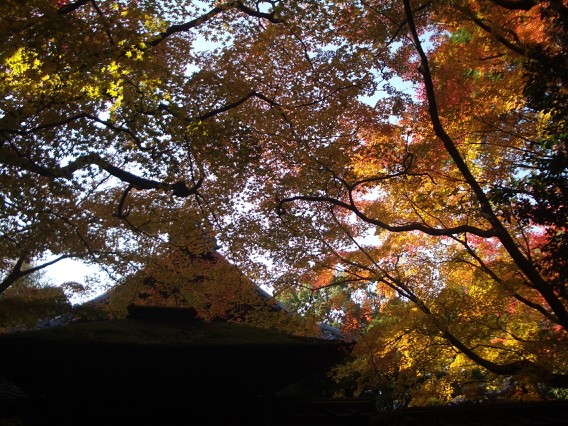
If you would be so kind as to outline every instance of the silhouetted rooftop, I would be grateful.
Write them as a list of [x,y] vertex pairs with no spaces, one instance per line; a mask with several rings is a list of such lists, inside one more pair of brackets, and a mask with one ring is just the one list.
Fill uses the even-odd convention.
[[[134,317],[119,320],[79,322],[60,327],[0,336],[0,346],[3,362],[0,366],[0,373],[31,397],[23,402],[26,412],[34,413],[30,424],[39,424],[47,418],[62,423],[58,415],[65,412],[72,424],[108,424],[108,418],[125,417],[142,420],[149,416],[157,419],[167,415],[161,411],[175,407],[190,407],[195,415],[211,417],[211,421],[224,419],[226,415],[263,418],[262,402],[255,408],[258,400],[314,372],[323,371],[349,353],[349,345],[322,339],[290,336],[279,332],[220,321],[206,322],[195,320],[192,311],[187,309],[140,307],[134,309]],[[97,407],[88,420],[82,417],[93,405]]]

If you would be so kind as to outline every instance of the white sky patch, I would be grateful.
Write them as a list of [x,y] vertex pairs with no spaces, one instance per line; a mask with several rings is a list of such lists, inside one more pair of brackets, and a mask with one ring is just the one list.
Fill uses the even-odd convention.
[[[64,259],[42,270],[44,279],[50,284],[57,286],[62,286],[67,283],[74,282],[83,285],[88,290],[85,292],[70,295],[70,300],[72,304],[82,303],[93,298],[107,290],[110,286],[104,272],[100,267],[87,264],[79,260],[69,259]],[[55,256],[51,256],[42,261],[51,261]]]
[[359,244],[366,247],[370,246],[377,247],[381,245],[382,241],[380,237],[376,234],[376,230],[374,228],[373,229],[369,229],[366,233],[360,236],[355,238],[358,244]]
[[46,268],[45,270],[47,278],[56,285],[60,285],[66,282],[75,282],[82,283],[85,281],[85,277],[94,273],[95,273],[97,268],[88,265],[78,260],[64,259],[55,264]]

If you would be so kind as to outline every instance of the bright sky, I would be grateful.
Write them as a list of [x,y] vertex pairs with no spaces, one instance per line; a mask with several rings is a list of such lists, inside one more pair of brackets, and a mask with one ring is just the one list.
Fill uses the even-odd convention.
[[[42,270],[44,275],[43,276],[50,284],[58,286],[68,282],[76,282],[82,285],[88,285],[88,291],[83,294],[72,295],[69,300],[73,303],[82,303],[91,299],[101,294],[109,288],[110,284],[106,278],[106,276],[100,268],[88,265],[80,261],[69,259],[64,259]],[[100,285],[95,284],[100,282]]]
[[80,261],[68,259],[65,259],[45,269],[45,274],[48,279],[57,285],[72,281],[83,283],[85,282],[85,277],[90,274],[97,272],[96,268],[87,265]]

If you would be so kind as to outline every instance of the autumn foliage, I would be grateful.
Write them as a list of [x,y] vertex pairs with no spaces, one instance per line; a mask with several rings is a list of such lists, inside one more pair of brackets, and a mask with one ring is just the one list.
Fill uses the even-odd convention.
[[[362,1],[169,1],[7,1],[0,6],[0,253],[3,258],[1,292],[26,275],[26,264],[42,265],[42,255],[77,258],[99,264],[117,282],[139,279],[142,268],[173,288],[186,262],[170,268],[181,246],[206,253],[199,230],[212,230],[224,256],[251,279],[271,285],[276,293],[306,315],[333,323],[359,338],[354,360],[337,371],[337,376],[356,375],[359,391],[373,389],[389,407],[467,399],[548,397],[568,387],[566,257],[567,156],[566,145],[567,10],[564,2],[552,0]],[[237,299],[238,280],[214,280],[215,295],[201,305],[214,310]]]

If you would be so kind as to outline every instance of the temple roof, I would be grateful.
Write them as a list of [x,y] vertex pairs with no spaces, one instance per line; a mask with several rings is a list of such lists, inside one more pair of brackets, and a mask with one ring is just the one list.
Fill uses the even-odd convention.
[[[77,322],[63,326],[23,333],[0,335],[0,350],[4,361],[0,367],[0,374],[31,397],[29,401],[23,401],[25,411],[42,407],[41,418],[58,415],[58,410],[69,412],[81,420],[90,407],[96,406],[101,412],[91,413],[100,421],[113,410],[128,409],[131,417],[139,419],[145,411],[162,419],[173,406],[189,404],[194,412],[215,418],[240,413],[244,416],[260,414],[250,407],[259,396],[268,395],[309,375],[325,371],[348,354],[350,349],[348,344],[316,338],[298,337],[275,331],[222,321],[207,322],[196,320],[191,309],[162,307],[132,307],[128,318],[113,320]],[[215,409],[221,403],[223,411],[215,414]]]
[[196,256],[176,249],[167,259],[157,261],[142,268],[135,274],[125,279],[123,283],[90,301],[85,305],[106,309],[111,317],[119,318],[125,316],[127,307],[133,305],[138,306],[182,308],[192,308],[198,317],[208,320],[219,319],[230,319],[254,325],[274,328],[293,334],[310,335],[335,340],[345,340],[341,331],[331,326],[313,323],[290,310],[267,291],[244,275],[240,270],[215,251]]

